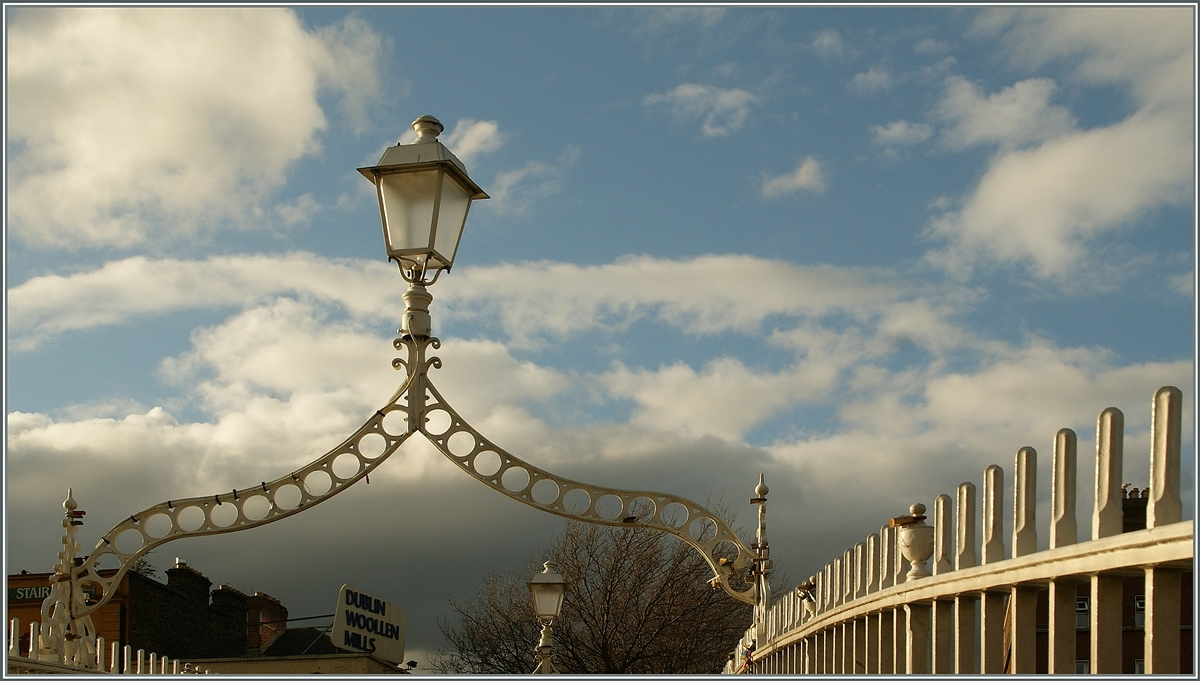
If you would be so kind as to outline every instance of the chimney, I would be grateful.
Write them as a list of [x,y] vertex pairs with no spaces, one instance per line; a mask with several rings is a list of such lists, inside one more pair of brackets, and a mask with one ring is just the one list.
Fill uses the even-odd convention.
[[175,566],[167,570],[168,586],[188,598],[199,602],[206,606],[209,602],[209,592],[212,582],[194,569],[189,567],[184,559],[176,558]]
[[264,593],[256,592],[246,600],[247,624],[247,654],[259,654],[271,644],[287,627],[288,610],[276,599]]

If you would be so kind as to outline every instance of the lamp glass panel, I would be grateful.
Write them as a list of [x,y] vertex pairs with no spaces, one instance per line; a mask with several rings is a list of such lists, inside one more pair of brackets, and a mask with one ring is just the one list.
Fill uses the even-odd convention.
[[536,613],[540,618],[555,618],[559,613],[565,593],[565,583],[559,582],[555,583],[531,583],[530,588],[533,593]]
[[441,201],[438,210],[438,224],[434,239],[434,250],[445,259],[447,267],[453,262],[471,200],[469,195],[448,173],[442,180]]
[[379,189],[382,199],[386,244],[389,254],[408,254],[428,252],[431,246],[430,242],[439,170],[420,172],[387,174],[379,177]]

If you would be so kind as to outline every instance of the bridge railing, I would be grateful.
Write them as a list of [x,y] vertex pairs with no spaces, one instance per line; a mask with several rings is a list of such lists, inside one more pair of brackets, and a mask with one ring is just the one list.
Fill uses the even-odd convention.
[[[110,643],[107,658],[105,642],[101,636],[97,640],[95,665],[89,658],[87,665],[77,666],[56,655],[49,654],[38,645],[32,643],[27,651],[23,651],[20,619],[14,618],[9,621],[9,635],[7,659],[7,670],[9,675],[26,674],[147,674],[159,675],[180,674],[207,674],[212,673],[196,665],[185,663],[139,649],[135,651],[128,644],[122,648],[116,641]],[[29,642],[38,642],[40,635],[40,622],[32,622],[29,626]]]
[[[959,485],[954,498],[944,494],[935,498],[930,525],[919,503],[834,559],[798,588],[781,596],[745,635],[725,672],[785,674],[814,673],[1036,673],[1039,647],[1048,673],[1122,673],[1122,586],[1129,577],[1144,578],[1144,672],[1180,673],[1181,574],[1193,569],[1193,520],[1183,521],[1180,488],[1182,393],[1174,386],[1158,389],[1153,400],[1149,487],[1139,491],[1122,484],[1124,415],[1116,408],[1105,409],[1098,418],[1093,509],[1090,516],[1090,540],[1079,541],[1080,529],[1076,514],[1076,434],[1068,428],[1057,432],[1053,454],[1047,550],[1039,550],[1036,525],[1037,452],[1029,446],[1016,451],[1012,481],[1011,535],[1007,554],[1002,534],[1004,471],[994,464],[984,471],[980,524],[976,522],[976,487],[967,481]],[[1128,498],[1145,507],[1144,529],[1127,530],[1124,509]],[[1086,670],[1077,665],[1076,634],[1086,628],[1090,643]],[[1045,638],[1037,637],[1039,592],[1049,604]],[[1079,610],[1079,592],[1088,594],[1084,610]]]

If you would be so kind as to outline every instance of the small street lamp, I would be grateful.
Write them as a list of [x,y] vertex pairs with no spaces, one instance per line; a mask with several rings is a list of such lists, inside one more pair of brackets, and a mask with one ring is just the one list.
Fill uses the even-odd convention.
[[536,615],[543,626],[536,652],[539,662],[533,673],[538,674],[558,674],[552,663],[551,654],[553,629],[552,624],[560,615],[567,585],[562,575],[558,573],[553,562],[546,561],[542,572],[535,575],[527,584],[532,596]]

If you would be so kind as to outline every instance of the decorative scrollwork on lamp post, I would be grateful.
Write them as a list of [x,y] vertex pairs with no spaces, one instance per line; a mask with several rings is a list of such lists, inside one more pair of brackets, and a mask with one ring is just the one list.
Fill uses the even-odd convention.
[[[74,566],[74,553],[60,565],[57,587],[43,605],[43,621],[67,622],[52,626],[48,644],[59,657],[67,647],[52,632],[92,631],[89,616],[113,596],[116,585],[137,559],[164,543],[186,537],[214,535],[253,528],[297,514],[328,499],[367,476],[418,431],[459,468],[492,489],[534,508],[585,523],[652,529],[670,534],[698,550],[715,573],[710,583],[740,601],[757,606],[762,613],[769,604],[769,552],[765,536],[766,488],[761,476],[753,503],[759,504],[759,536],[751,551],[722,519],[700,505],[678,496],[658,492],[601,487],[558,476],[528,463],[495,445],[464,420],[433,385],[428,372],[442,367],[441,359],[428,353],[442,345],[432,334],[429,285],[452,266],[471,201],[489,198],[468,176],[465,167],[437,138],[444,126],[431,116],[423,116],[412,123],[419,136],[413,144],[390,146],[375,166],[358,170],[376,186],[387,252],[410,287],[403,295],[405,310],[395,348],[405,354],[391,362],[394,368],[405,372],[405,379],[392,397],[346,440],[314,461],[279,478],[222,493],[162,502],[127,517],[103,535],[82,565]],[[114,573],[101,575],[99,562],[108,557],[117,562]],[[578,506],[567,507],[568,494],[583,500]],[[500,462],[496,470],[481,465],[483,459]],[[90,666],[84,654],[76,666]]]

